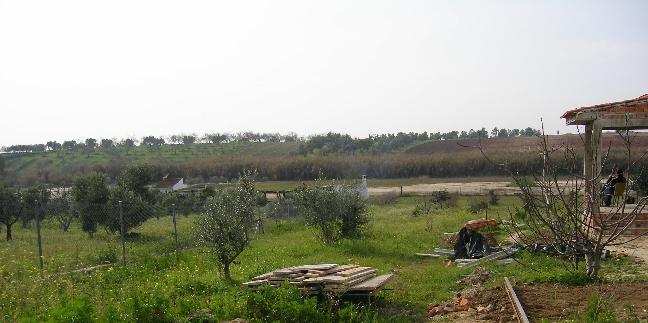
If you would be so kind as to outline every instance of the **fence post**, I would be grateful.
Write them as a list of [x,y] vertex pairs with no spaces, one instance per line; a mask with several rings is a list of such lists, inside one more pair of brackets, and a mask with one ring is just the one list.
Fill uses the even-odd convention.
[[402,198],[403,194],[403,186],[400,186],[400,195]]
[[178,238],[176,222],[176,211],[175,204],[172,204],[172,211],[173,227],[174,233],[175,247],[175,251],[177,255],[178,249]]
[[36,222],[37,236],[38,250],[39,264],[41,271],[43,268],[43,261],[42,248],[41,231],[40,214],[39,216],[40,209],[38,205],[38,200],[34,200],[34,210]]
[[125,237],[125,229],[123,217],[122,202],[123,201],[118,201],[119,205],[119,212],[120,226],[120,230],[122,249],[122,257],[123,265],[126,265],[126,258]]

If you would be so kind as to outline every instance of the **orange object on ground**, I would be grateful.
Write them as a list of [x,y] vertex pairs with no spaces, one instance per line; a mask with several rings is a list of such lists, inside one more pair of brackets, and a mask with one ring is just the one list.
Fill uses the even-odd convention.
[[492,219],[490,220],[474,220],[468,221],[465,225],[466,228],[471,229],[476,229],[491,226],[497,226],[498,224],[496,220]]

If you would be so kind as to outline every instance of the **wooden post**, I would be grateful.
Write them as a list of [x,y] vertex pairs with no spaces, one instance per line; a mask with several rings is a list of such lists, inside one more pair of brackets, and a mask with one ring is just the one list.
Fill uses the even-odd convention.
[[178,249],[178,238],[176,222],[176,211],[175,204],[172,204],[172,212],[173,228],[174,232],[175,248],[175,252],[177,255]]
[[593,182],[592,181],[593,160],[592,143],[592,130],[593,128],[591,123],[585,124],[584,161],[584,177],[585,181],[584,200],[585,205],[584,212],[584,219],[585,223],[589,226],[593,225],[592,221],[593,217],[593,208],[590,204],[590,201],[593,201],[591,197],[592,191],[593,193],[592,186]]
[[122,201],[118,201],[119,207],[119,211],[120,227],[122,250],[122,259],[123,265],[126,265],[126,258],[125,237],[125,229],[123,217]]
[[[588,222],[590,225],[595,224],[599,213],[600,213],[600,181],[602,157],[601,154],[601,143],[602,127],[599,121],[596,120],[591,123],[586,124],[585,129],[585,145],[584,164],[585,194],[590,197],[586,201],[586,213],[589,209],[591,214],[586,214],[590,221],[594,218],[594,223]],[[588,205],[590,200],[593,205]]]
[[38,200],[34,200],[34,209],[36,224],[37,234],[38,254],[39,260],[39,264],[41,271],[43,268],[43,259],[42,248],[41,229],[40,214],[39,214],[41,210],[38,204]]

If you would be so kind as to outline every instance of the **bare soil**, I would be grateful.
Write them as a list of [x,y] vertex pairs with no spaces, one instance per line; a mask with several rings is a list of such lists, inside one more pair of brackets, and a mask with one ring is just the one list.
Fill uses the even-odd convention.
[[[648,320],[648,295],[647,291],[648,283],[629,283],[627,284],[606,284],[583,286],[571,286],[552,284],[522,284],[514,287],[528,317],[531,322],[538,322],[543,319],[552,322],[576,319],[578,315],[584,313],[592,297],[596,293],[604,300],[612,304],[616,318],[622,320]],[[484,289],[473,294],[472,302],[485,306],[493,305],[494,310],[484,313],[478,313],[474,311],[468,311],[449,313],[441,317],[432,318],[433,321],[450,322],[516,322],[515,313],[506,292],[503,287],[500,286],[488,289]]]
[[602,284],[583,286],[569,286],[553,284],[543,284],[521,285],[515,286],[516,291],[530,320],[535,321],[542,319],[553,321],[572,319],[578,314],[584,312],[593,295],[597,293],[602,299],[612,303],[617,319],[628,320],[638,318],[643,320],[648,319],[648,292],[648,283],[628,283],[626,284]]
[[[648,236],[643,236],[627,243],[622,245],[616,246],[609,246],[608,249],[614,252],[623,254],[640,259],[643,263],[648,264]],[[623,241],[629,238],[624,236],[624,237],[619,238],[619,241]]]

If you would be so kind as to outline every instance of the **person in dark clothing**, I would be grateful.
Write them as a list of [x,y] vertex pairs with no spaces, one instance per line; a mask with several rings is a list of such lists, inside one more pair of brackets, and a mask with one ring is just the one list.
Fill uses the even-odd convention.
[[604,203],[606,207],[610,207],[612,196],[616,193],[614,192],[616,184],[622,183],[626,183],[626,179],[623,174],[623,169],[618,169],[614,177],[611,176],[603,187]]

